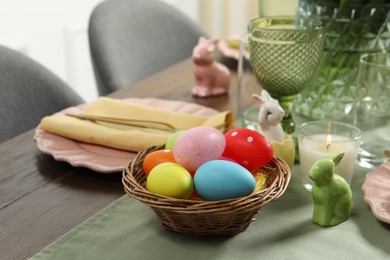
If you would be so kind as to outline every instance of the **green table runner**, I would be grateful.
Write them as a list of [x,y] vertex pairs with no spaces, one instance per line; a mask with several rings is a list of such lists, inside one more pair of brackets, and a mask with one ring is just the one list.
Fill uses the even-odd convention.
[[31,259],[81,259],[85,260],[91,259],[192,259],[306,259],[390,259],[390,225],[380,222],[373,216],[369,207],[363,200],[363,195],[361,187],[365,177],[365,171],[357,167],[352,184],[354,205],[351,218],[345,222],[333,227],[323,228],[312,223],[311,218],[313,207],[311,194],[302,187],[299,169],[295,166],[291,182],[285,194],[278,200],[264,207],[257,216],[257,220],[251,224],[247,230],[232,237],[194,237],[168,231],[162,228],[158,219],[150,208],[131,198],[126,195],[111,204],[48,246]]

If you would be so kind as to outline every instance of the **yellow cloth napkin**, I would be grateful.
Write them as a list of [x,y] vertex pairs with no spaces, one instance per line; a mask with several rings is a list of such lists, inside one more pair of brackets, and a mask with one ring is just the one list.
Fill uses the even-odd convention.
[[[122,150],[135,151],[141,151],[151,146],[164,144],[170,136],[175,130],[161,130],[150,128],[151,125],[159,126],[155,124],[142,123],[142,127],[132,126],[95,121],[85,120],[64,115],[53,115],[42,118],[39,127],[45,131],[78,141],[100,145]],[[87,106],[80,115],[92,115],[137,120],[151,120],[169,124],[177,130],[183,130],[198,126],[207,126],[214,127],[223,132],[227,131],[233,127],[234,120],[232,112],[228,111],[222,112],[209,117],[181,113],[164,110],[105,97],[101,97],[96,101]]]

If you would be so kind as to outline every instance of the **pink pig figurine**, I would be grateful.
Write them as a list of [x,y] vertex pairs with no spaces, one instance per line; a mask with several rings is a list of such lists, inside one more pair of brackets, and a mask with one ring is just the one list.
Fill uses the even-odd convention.
[[192,57],[194,65],[195,84],[192,90],[192,95],[198,97],[205,97],[221,95],[227,93],[230,83],[230,72],[226,66],[220,63],[215,61],[215,55],[214,53],[217,42],[218,44],[218,39],[212,39],[208,40],[204,37],[200,37],[198,44],[194,47]]

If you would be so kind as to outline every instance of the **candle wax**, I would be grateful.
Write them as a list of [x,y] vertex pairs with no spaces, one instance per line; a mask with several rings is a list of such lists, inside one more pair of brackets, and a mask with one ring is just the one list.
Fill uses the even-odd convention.
[[326,156],[329,154],[334,153],[344,152],[345,153],[344,157],[341,161],[336,167],[336,174],[340,175],[350,184],[352,177],[355,163],[357,156],[359,146],[357,142],[350,138],[345,137],[337,135],[331,135],[331,142],[329,139],[329,135],[325,134],[314,135],[307,138],[301,138],[299,145],[300,160],[301,170],[304,178],[308,183],[312,183],[308,175],[309,172],[312,166],[317,160]]

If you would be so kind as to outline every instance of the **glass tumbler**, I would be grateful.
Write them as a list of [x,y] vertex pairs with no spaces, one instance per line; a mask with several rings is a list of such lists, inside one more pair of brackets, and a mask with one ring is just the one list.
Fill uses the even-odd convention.
[[372,168],[386,161],[390,158],[390,53],[373,53],[371,54],[365,54],[361,56],[358,73],[356,96],[356,110],[354,118],[354,124],[361,129],[363,134],[359,154],[359,161],[360,165],[366,168]]
[[255,103],[252,97],[252,94],[260,94],[262,89],[254,73],[253,73],[249,59],[249,42],[248,35],[249,34],[245,33],[240,36],[239,53],[239,57],[237,70],[238,74],[238,79],[237,83],[238,89],[237,99],[238,111],[238,125],[241,127],[245,127],[254,130],[259,131],[258,115],[259,111],[259,107]]

